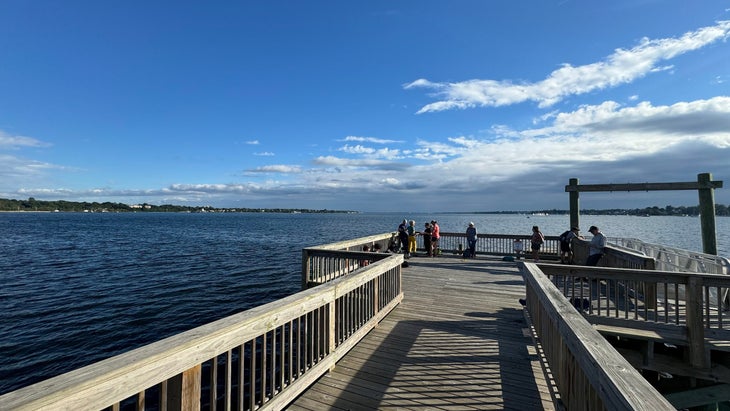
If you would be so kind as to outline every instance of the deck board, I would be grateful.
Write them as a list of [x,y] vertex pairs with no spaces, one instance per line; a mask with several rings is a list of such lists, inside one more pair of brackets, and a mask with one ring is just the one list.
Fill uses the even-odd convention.
[[466,260],[451,256],[435,258],[415,257],[409,260],[410,266],[403,269],[404,301],[339,362],[332,372],[323,377],[289,406],[290,410],[443,410],[532,409],[554,409],[550,383],[545,376],[531,338],[525,335],[526,322],[518,299],[524,296],[524,285],[515,263],[489,258]]

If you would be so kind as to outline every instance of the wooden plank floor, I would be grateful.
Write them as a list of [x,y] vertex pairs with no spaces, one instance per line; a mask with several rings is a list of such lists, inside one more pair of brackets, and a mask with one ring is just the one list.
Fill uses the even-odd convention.
[[341,360],[330,374],[326,375],[289,406],[288,410],[475,410],[498,409],[529,410],[554,409],[550,386],[546,379],[526,324],[518,299],[524,297],[524,283],[514,263],[486,257],[468,260],[449,256],[436,258],[414,257],[409,260],[410,267],[404,269],[404,300],[386,319]]

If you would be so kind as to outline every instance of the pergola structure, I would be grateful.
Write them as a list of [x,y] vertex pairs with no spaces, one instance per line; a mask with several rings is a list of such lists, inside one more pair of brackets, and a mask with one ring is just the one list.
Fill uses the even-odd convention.
[[714,189],[723,187],[723,181],[713,181],[711,173],[700,173],[696,182],[643,183],[580,185],[578,178],[571,178],[564,190],[569,193],[570,209],[570,220],[571,226],[579,226],[580,215],[579,202],[579,192],[643,191],[678,190],[697,190],[699,195],[699,204],[702,234],[703,253],[717,255],[717,243],[715,219],[715,212]]

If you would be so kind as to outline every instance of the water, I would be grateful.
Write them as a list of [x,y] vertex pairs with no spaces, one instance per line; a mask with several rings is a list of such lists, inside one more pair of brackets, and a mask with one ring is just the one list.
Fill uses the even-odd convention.
[[[546,235],[558,235],[569,226],[569,216],[488,215],[452,214],[436,215],[383,213],[343,214],[199,214],[135,213],[105,214],[57,213],[0,213],[0,394],[34,383],[215,320],[297,292],[300,285],[301,248],[392,231],[404,217],[416,220],[419,228],[426,221],[437,218],[443,232],[463,232],[470,221],[474,221],[480,233],[530,234],[532,225],[539,225]],[[608,237],[630,237],[697,251],[701,250],[700,221],[695,217],[582,216],[582,230],[597,224]],[[719,255],[730,256],[730,218],[717,218]]]

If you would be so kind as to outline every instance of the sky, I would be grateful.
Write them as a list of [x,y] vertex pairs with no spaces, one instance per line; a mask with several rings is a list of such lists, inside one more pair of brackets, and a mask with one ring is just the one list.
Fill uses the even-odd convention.
[[[0,198],[188,205],[192,206],[290,208],[370,211],[455,212],[569,209],[566,187],[571,177],[588,184],[697,181],[697,174],[710,173],[726,187],[715,190],[715,202],[730,205],[730,0],[624,0],[590,2],[569,0],[353,1],[193,1],[3,0],[0,4]],[[696,191],[580,193],[581,208],[632,208],[698,205]]]

